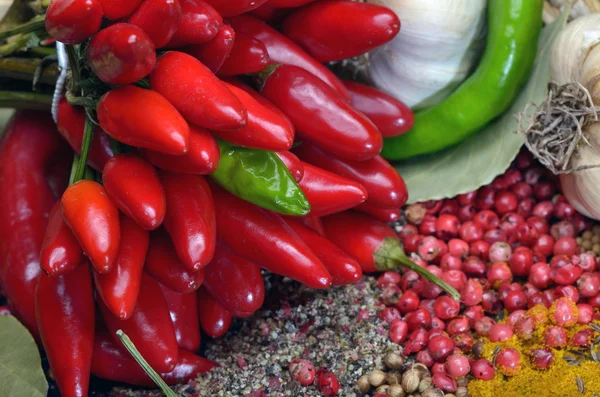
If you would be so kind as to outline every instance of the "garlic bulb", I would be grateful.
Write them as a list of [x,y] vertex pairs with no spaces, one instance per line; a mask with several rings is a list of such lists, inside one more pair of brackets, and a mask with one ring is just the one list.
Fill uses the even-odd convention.
[[[587,89],[595,106],[600,107],[600,14],[591,14],[575,19],[569,23],[556,40],[552,50],[551,72],[553,80],[560,85],[577,82]],[[564,194],[567,199],[576,210],[591,218],[600,219],[600,167],[561,175],[561,182]],[[575,154],[571,157],[570,164],[572,168],[600,165],[600,121],[585,125],[583,133],[588,143],[580,141]]]
[[413,108],[422,108],[431,106],[442,101],[466,78],[478,60],[484,41],[484,36],[486,0],[367,0],[369,2],[387,6],[397,14],[401,21],[401,30],[394,40],[370,53],[368,68],[369,77],[376,86],[394,96]]

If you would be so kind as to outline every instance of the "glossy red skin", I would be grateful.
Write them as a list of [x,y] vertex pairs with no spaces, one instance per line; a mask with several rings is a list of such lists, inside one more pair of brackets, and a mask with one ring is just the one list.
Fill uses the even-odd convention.
[[140,353],[157,372],[168,372],[174,369],[178,359],[178,347],[174,327],[171,321],[167,303],[158,282],[143,271],[140,286],[140,290],[135,308],[131,317],[125,320],[120,319],[112,314],[101,300],[97,301],[103,317],[113,339],[117,344],[122,345],[115,332],[120,329],[127,334]]
[[299,160],[297,156],[292,153],[288,151],[283,151],[279,152],[276,152],[277,155],[284,164],[290,171],[296,182],[300,182],[304,175],[304,167],[303,162]]
[[227,87],[241,102],[247,110],[248,120],[247,124],[242,128],[232,131],[214,131],[213,134],[222,139],[235,145],[264,150],[277,151],[283,151],[291,149],[294,141],[294,129],[289,125],[288,121],[277,113],[262,105],[248,93],[238,87],[225,83]]
[[34,294],[40,272],[39,255],[44,237],[49,214],[56,201],[46,179],[44,171],[62,151],[68,148],[57,132],[50,115],[46,112],[24,111],[17,111],[5,129],[0,146],[0,282],[2,293],[7,299],[14,314],[30,331],[37,340],[39,336],[35,314]]
[[223,244],[218,244],[213,259],[205,269],[205,280],[202,287],[211,295],[228,311],[237,317],[246,317],[253,313],[261,307],[264,301],[265,289],[260,267],[254,263],[246,260],[236,254]]
[[341,80],[331,71],[312,57],[286,37],[268,25],[258,19],[248,15],[243,15],[231,19],[230,24],[237,33],[241,33],[259,40],[265,45],[268,51],[271,62],[275,63],[293,65],[304,69],[313,74],[330,86],[347,101],[349,101],[349,95]]
[[88,396],[88,388],[94,341],[95,314],[93,289],[88,266],[82,265],[67,273],[52,277],[41,274],[36,291],[36,315],[43,345],[55,380],[62,396],[69,397],[83,397]]
[[363,54],[392,40],[398,33],[400,29],[400,21],[395,13],[389,8],[372,4],[353,2],[342,0],[330,0],[315,2],[294,12],[286,17],[282,26],[283,33],[293,41],[302,47],[317,60],[321,62],[337,61]]
[[102,23],[103,13],[99,0],[52,0],[46,12],[45,25],[46,31],[55,39],[66,44],[79,44],[86,40],[99,30]]
[[[81,108],[75,107],[69,104],[66,98],[62,98],[59,103],[57,118],[57,124],[59,132],[67,141],[72,148],[80,155],[85,127],[85,111]],[[93,136],[88,157],[88,164],[98,171],[102,172],[105,164],[114,154],[110,142],[110,138],[101,128],[96,126],[94,130]]]
[[356,182],[333,173],[304,162],[304,175],[299,185],[311,205],[311,209],[308,215],[318,217],[343,211],[361,204],[367,200],[368,195],[366,190],[363,186]]
[[360,266],[354,259],[344,252],[329,240],[293,218],[287,217],[286,222],[304,241],[316,254],[332,277],[332,286],[348,285],[358,281],[362,276],[362,271]]
[[121,238],[118,255],[115,259],[112,270],[104,275],[94,271],[94,279],[97,293],[111,312],[117,317],[124,320],[132,316],[138,298],[144,264],[149,245],[149,234],[131,219],[121,214],[120,218]]
[[222,25],[222,16],[211,5],[204,1],[200,0],[178,0],[181,6],[182,16],[181,22],[177,30],[170,41],[165,46],[169,48],[176,48],[188,44],[203,44],[209,42],[216,36]]
[[371,273],[377,271],[373,255],[381,246],[386,238],[391,238],[398,240],[396,233],[384,223],[373,218],[367,215],[347,211],[347,212],[336,214],[322,218],[326,236],[331,241],[359,262],[364,273]]
[[102,274],[110,271],[118,253],[120,241],[119,213],[117,208],[112,202],[101,185],[94,181],[84,180],[71,185],[65,192],[61,200],[61,204],[65,221],[69,226],[83,250],[90,260],[95,270]]
[[214,6],[221,15],[225,17],[230,17],[242,14],[247,12],[260,6],[269,0],[207,0],[207,2]]
[[354,208],[355,210],[369,215],[379,220],[384,222],[391,223],[397,221],[400,217],[400,210],[396,208],[384,208],[376,207],[367,202],[361,204]]
[[85,261],[83,252],[77,240],[64,220],[63,213],[60,202],[56,202],[49,216],[48,224],[41,248],[40,259],[40,266],[44,272],[52,276],[62,274],[70,271]]
[[155,166],[166,170],[180,173],[206,175],[211,173],[217,168],[220,157],[220,150],[217,142],[213,136],[207,131],[194,126],[190,126],[189,145],[189,149],[185,154],[180,156],[167,154],[151,150],[143,149],[139,149],[140,153],[144,158]]
[[146,259],[145,270],[161,284],[178,293],[188,293],[197,290],[202,284],[204,280],[204,273],[203,269],[193,272],[180,262],[170,237],[166,231],[159,229],[151,234],[151,244]]
[[250,11],[249,14],[255,17],[272,25],[276,24],[280,21],[291,11],[290,9],[275,7],[270,4],[270,2],[268,2],[255,9]]
[[167,210],[164,222],[164,227],[170,235],[179,259],[190,271],[196,271],[208,264],[214,255],[216,240],[216,230],[215,207],[211,193],[207,183],[202,176],[180,174],[162,171],[160,177],[164,187],[167,199]]
[[102,8],[104,15],[107,19],[113,20],[117,20],[126,17],[134,12],[142,2],[142,0],[98,0]]
[[149,163],[137,155],[132,153],[115,155],[105,166],[102,178],[106,192],[119,209],[141,226],[144,230],[154,230],[160,226],[166,213],[166,200],[165,193],[155,168]]
[[235,37],[235,32],[230,26],[222,25],[219,31],[213,39],[207,43],[203,44],[194,44],[186,46],[181,50],[191,55],[200,61],[214,73],[217,73],[231,52],[233,48]]
[[172,38],[180,27],[182,20],[182,9],[179,0],[144,0],[128,18],[127,23],[137,26],[143,30],[150,38],[156,48],[160,48],[166,45]]
[[[133,385],[153,388],[157,385],[146,375],[144,371],[133,359],[128,352],[123,349],[120,342],[116,343],[105,329],[101,329],[96,331],[91,371],[95,375],[103,379],[127,383]],[[218,365],[204,358],[198,356],[183,349],[178,349],[178,360],[175,367],[171,372],[165,373],[159,373],[160,377],[169,385],[175,385],[179,383],[185,383],[194,378],[200,373],[206,372]]]
[[325,231],[321,220],[319,217],[309,216],[306,216],[302,217],[293,217],[293,219],[296,219],[306,226],[310,228],[322,236],[325,236]]
[[174,327],[178,345],[181,348],[191,352],[195,352],[199,349],[201,341],[196,294],[195,292],[183,294],[174,292],[163,286],[161,286],[165,299],[167,302],[171,319]]
[[343,81],[350,94],[350,105],[356,110],[362,113],[366,116],[374,123],[381,133],[384,138],[392,137],[401,135],[409,131],[414,126],[414,115],[412,110],[402,102],[391,96],[373,87],[355,82],[351,81]]
[[400,208],[405,204],[408,198],[407,188],[402,178],[394,168],[382,157],[378,155],[367,161],[358,161],[339,159],[322,149],[317,145],[310,142],[304,142],[293,150],[302,160],[362,184],[366,188],[369,197],[367,203],[377,207],[386,208]]
[[102,97],[98,107],[98,118],[101,126],[106,133],[118,141],[129,145],[158,151],[164,153],[178,155],[183,155],[188,149],[190,129],[186,121],[173,105],[164,97],[156,92],[129,85],[113,89]]
[[316,0],[269,0],[269,4],[273,6],[280,7],[292,8],[299,7],[312,2]]
[[218,73],[219,76],[230,76],[257,73],[264,69],[270,62],[269,54],[265,46],[261,41],[243,34],[237,34],[234,43],[232,50],[229,56],[225,61]]
[[281,117],[286,120],[291,130],[294,130],[294,126],[290,119],[276,106],[268,100],[257,91],[248,85],[243,83],[237,78],[223,78],[223,80],[229,84],[239,88],[243,90],[250,95],[263,106],[278,114]]
[[150,87],[162,95],[175,106],[188,121],[197,126],[214,130],[229,130],[241,128],[247,123],[248,118],[246,109],[235,95],[205,66],[199,61],[190,55],[181,52],[171,51],[158,58],[155,69],[150,76]]
[[156,60],[155,47],[150,37],[139,27],[124,23],[118,23],[102,30],[94,36],[90,42],[86,55],[87,62],[94,73],[103,81],[109,84],[121,85],[133,83],[145,77],[151,72]]
[[274,72],[267,77],[261,92],[264,96],[276,105],[289,117],[296,128],[298,134],[311,140],[338,157],[355,161],[363,161],[371,159],[378,155],[382,148],[383,138],[375,126],[363,115],[351,108],[344,99],[326,84],[315,76],[303,69],[290,65],[279,65]]
[[331,277],[316,255],[308,246],[285,222],[280,216],[274,213],[260,208],[236,197],[223,190],[211,182],[211,189],[214,198],[218,228],[217,233],[220,240],[241,256],[274,273],[288,277],[300,282],[312,288],[328,288],[331,284]]
[[198,316],[202,330],[209,336],[213,338],[218,338],[223,336],[228,330],[231,324],[232,318],[232,314],[229,312],[203,288],[200,288],[197,293]]

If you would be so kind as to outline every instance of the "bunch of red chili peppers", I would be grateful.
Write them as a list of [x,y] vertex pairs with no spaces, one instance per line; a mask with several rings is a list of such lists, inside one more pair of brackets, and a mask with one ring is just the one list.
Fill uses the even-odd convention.
[[[401,25],[395,14],[384,7],[348,1],[272,0],[52,0],[44,21],[49,34],[67,46],[71,70],[69,90],[57,109],[58,135],[49,114],[19,111],[8,127],[0,148],[0,284],[15,313],[43,345],[63,396],[86,396],[90,373],[104,378],[146,386],[152,382],[123,349],[115,332],[123,329],[146,360],[169,383],[185,380],[215,365],[193,354],[200,346],[200,327],[209,337],[224,335],[233,317],[248,317],[261,306],[265,295],[261,267],[318,289],[357,281],[363,272],[389,268],[407,261],[394,232],[384,223],[396,220],[408,196],[402,179],[380,155],[383,137],[399,135],[412,128],[412,113],[400,102],[372,88],[353,82],[342,82],[321,63],[357,56],[394,38]],[[71,169],[71,149],[78,153]]]

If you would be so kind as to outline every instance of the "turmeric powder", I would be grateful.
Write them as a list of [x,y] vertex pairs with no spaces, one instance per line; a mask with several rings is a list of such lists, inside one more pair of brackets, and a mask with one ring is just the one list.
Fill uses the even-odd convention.
[[[514,335],[507,341],[494,343],[485,338],[484,347],[482,356],[492,362],[497,347],[511,347],[519,351],[521,355],[521,370],[512,377],[506,377],[497,370],[494,377],[491,381],[473,380],[468,384],[468,390],[472,397],[492,397],[496,396],[509,397],[563,397],[600,396],[600,362],[592,361],[589,349],[576,347],[572,349],[568,346],[564,349],[551,348],[554,354],[554,362],[547,370],[538,370],[533,367],[530,358],[530,353],[533,349],[546,347],[543,335],[545,329],[552,325],[549,321],[550,311],[536,307],[528,310],[528,314],[536,317],[536,328],[530,340],[523,340]],[[574,334],[584,329],[590,329],[589,325],[577,324],[567,328],[570,341]],[[593,340],[599,333],[595,332]]]

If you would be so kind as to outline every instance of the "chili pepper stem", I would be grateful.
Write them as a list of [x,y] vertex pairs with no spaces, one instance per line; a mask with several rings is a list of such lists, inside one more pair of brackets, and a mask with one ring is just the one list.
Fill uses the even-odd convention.
[[267,66],[261,71],[257,73],[254,77],[254,79],[258,86],[259,91],[262,91],[262,89],[266,81],[269,77],[270,75],[274,73],[276,69],[280,66],[278,63],[274,63]]
[[71,45],[66,45],[66,50],[69,61],[69,67],[71,71],[71,80],[70,93],[76,96],[82,94],[79,91],[81,76],[80,77],[79,58],[75,46]]
[[52,101],[52,96],[30,92],[4,91],[0,91],[0,108],[10,108],[33,109],[47,110],[50,109]]
[[456,300],[460,301],[460,294],[451,286],[427,270],[417,265],[407,257],[400,243],[395,238],[387,237],[373,255],[377,270],[382,271],[396,269],[400,267],[405,267],[414,271],[421,276],[437,285]]
[[12,28],[0,31],[0,40],[3,40],[7,38],[19,34],[24,33],[28,33],[45,30],[45,15],[41,15],[33,18],[27,22]]
[[119,329],[116,333],[118,337],[128,351],[151,379],[152,379],[167,397],[177,397],[176,393],[173,392],[159,375],[147,362],[139,352],[128,336],[121,330]]

